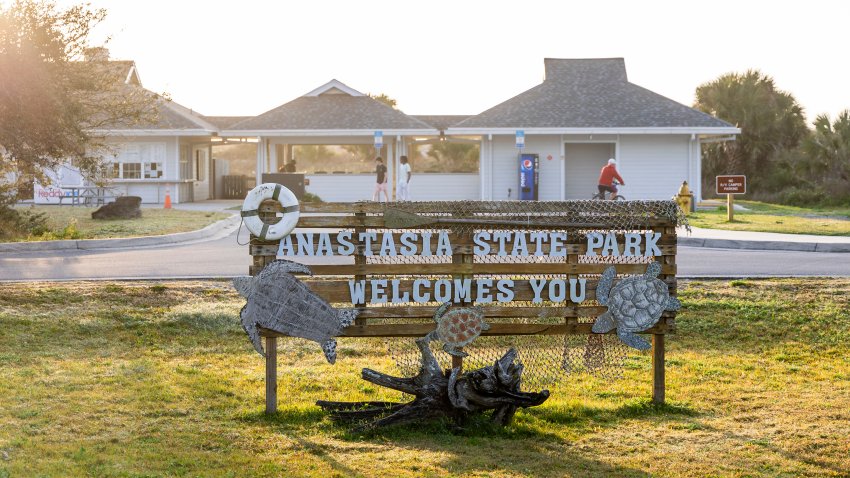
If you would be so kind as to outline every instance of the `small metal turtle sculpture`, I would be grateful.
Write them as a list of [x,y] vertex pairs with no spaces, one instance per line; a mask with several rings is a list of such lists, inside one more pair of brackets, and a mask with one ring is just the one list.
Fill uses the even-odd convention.
[[428,340],[439,340],[444,342],[443,350],[453,356],[464,357],[469,355],[459,349],[469,344],[479,336],[481,332],[490,329],[490,325],[484,319],[483,309],[479,306],[464,308],[456,308],[446,312],[452,302],[445,302],[437,310],[433,318],[437,324],[437,328],[424,337]]
[[592,327],[593,333],[606,333],[616,328],[619,338],[628,346],[641,350],[652,348],[647,341],[634,333],[650,329],[659,321],[663,311],[673,311],[681,309],[681,303],[677,298],[669,296],[667,284],[657,278],[661,270],[661,266],[657,261],[648,265],[647,270],[642,276],[629,277],[612,286],[617,270],[612,266],[607,268],[603,273],[597,287],[597,299],[600,304],[608,306],[608,311],[599,316]]

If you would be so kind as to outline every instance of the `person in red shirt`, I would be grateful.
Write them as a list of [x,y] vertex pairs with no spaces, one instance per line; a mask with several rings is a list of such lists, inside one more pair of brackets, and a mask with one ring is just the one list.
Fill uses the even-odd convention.
[[625,185],[625,182],[616,170],[616,160],[612,158],[608,160],[608,164],[601,169],[600,175],[598,181],[598,192],[604,199],[606,191],[612,193],[612,197],[617,193],[617,189],[613,182],[615,178],[620,184]]

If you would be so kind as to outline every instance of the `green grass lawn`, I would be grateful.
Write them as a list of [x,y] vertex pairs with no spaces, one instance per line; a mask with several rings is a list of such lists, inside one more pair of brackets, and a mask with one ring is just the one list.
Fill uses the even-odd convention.
[[155,208],[142,208],[142,218],[134,219],[106,220],[93,220],[90,215],[96,208],[62,206],[18,206],[18,210],[24,210],[47,214],[49,231],[43,234],[19,239],[33,241],[67,239],[97,239],[134,237],[167,234],[197,230],[227,217],[227,213]]
[[288,338],[280,347],[280,413],[269,418],[263,415],[263,363],[236,322],[242,302],[226,282],[0,284],[0,477],[57,476],[135,477],[162,476],[258,477],[447,476],[505,477],[602,476],[848,476],[850,453],[850,279],[769,280],[680,282],[679,332],[668,339],[667,406],[651,406],[650,355],[634,352],[626,362],[623,380],[604,380],[578,374],[553,388],[551,399],[541,406],[519,412],[513,425],[499,430],[479,421],[460,431],[441,423],[396,428],[361,436],[331,423],[313,403],[317,400],[397,400],[400,396],[359,379],[362,366],[393,373],[392,360],[377,339],[342,339],[337,365],[327,364],[315,343]]
[[689,223],[696,227],[716,229],[781,233],[802,234],[833,235],[837,236],[850,235],[850,208],[802,208],[770,204],[753,201],[734,201],[750,211],[735,211],[733,222],[727,222],[727,213],[725,205],[709,211],[699,211],[688,216]]

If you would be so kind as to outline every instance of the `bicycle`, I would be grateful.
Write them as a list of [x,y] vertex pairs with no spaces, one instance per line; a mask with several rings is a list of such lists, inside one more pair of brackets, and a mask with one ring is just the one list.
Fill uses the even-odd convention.
[[592,196],[592,200],[625,200],[626,198],[620,194],[619,195],[618,186],[624,186],[615,180],[613,182],[613,186],[615,190],[610,197],[606,197],[606,192],[598,192]]

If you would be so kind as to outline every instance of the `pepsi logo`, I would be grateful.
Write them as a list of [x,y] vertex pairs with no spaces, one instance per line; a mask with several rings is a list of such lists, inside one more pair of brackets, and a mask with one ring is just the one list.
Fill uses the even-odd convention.
[[522,169],[525,170],[530,170],[532,167],[532,161],[529,159],[524,159],[522,162]]

